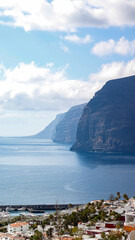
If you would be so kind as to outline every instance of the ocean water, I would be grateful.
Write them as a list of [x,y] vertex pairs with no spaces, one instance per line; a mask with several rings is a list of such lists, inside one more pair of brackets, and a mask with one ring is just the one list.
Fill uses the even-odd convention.
[[97,199],[108,199],[111,193],[115,195],[118,190],[121,194],[125,193],[130,196],[128,197],[135,196],[135,190],[134,186],[135,180],[135,155],[109,154],[89,153],[89,154],[70,152],[70,145],[65,145],[54,143],[50,140],[23,138],[0,138],[0,205],[5,204],[46,204],[65,203],[87,203],[92,200]]

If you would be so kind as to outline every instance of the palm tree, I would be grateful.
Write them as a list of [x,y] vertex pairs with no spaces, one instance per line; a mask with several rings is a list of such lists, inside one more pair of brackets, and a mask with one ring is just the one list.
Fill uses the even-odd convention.
[[121,197],[120,192],[117,192],[117,196],[119,200]]
[[127,194],[123,194],[123,197],[126,202],[128,199],[129,199]]

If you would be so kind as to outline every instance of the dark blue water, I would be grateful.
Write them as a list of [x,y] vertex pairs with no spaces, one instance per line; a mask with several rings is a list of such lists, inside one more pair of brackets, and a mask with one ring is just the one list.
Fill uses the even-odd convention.
[[50,141],[36,139],[22,138],[0,138],[0,204],[35,204],[42,203],[40,204],[55,203],[86,203],[94,199],[108,199],[111,193],[115,194],[116,192],[127,193],[130,197],[135,195],[135,190],[134,186],[135,180],[135,155],[97,154],[81,154],[69,151],[70,146],[57,144]]

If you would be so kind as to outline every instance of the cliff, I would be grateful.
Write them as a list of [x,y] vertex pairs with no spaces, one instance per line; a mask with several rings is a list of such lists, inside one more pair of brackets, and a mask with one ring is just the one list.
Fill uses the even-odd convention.
[[78,123],[83,111],[83,109],[86,104],[82,104],[73,107],[68,111],[65,114],[62,120],[57,124],[55,136],[53,140],[55,141],[53,142],[66,143],[71,143],[75,142],[77,129]]
[[84,152],[122,152],[131,153],[135,152],[135,76],[134,76],[108,81],[101,90],[97,92],[93,98],[85,107],[81,118],[78,125],[76,141],[71,150],[75,151]]
[[58,114],[54,120],[46,127],[40,132],[32,137],[38,138],[49,139],[53,139],[55,135],[56,131],[56,127],[59,122],[61,121],[64,116],[64,112],[63,114]]

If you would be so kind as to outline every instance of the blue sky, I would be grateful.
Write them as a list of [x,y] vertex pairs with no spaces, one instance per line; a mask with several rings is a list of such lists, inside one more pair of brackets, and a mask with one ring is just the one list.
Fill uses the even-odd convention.
[[55,118],[56,114],[66,111],[72,106],[89,101],[93,96],[108,80],[135,74],[135,0],[54,0],[50,1],[44,0],[0,0],[0,136],[21,136],[34,134],[41,130],[51,121]]

